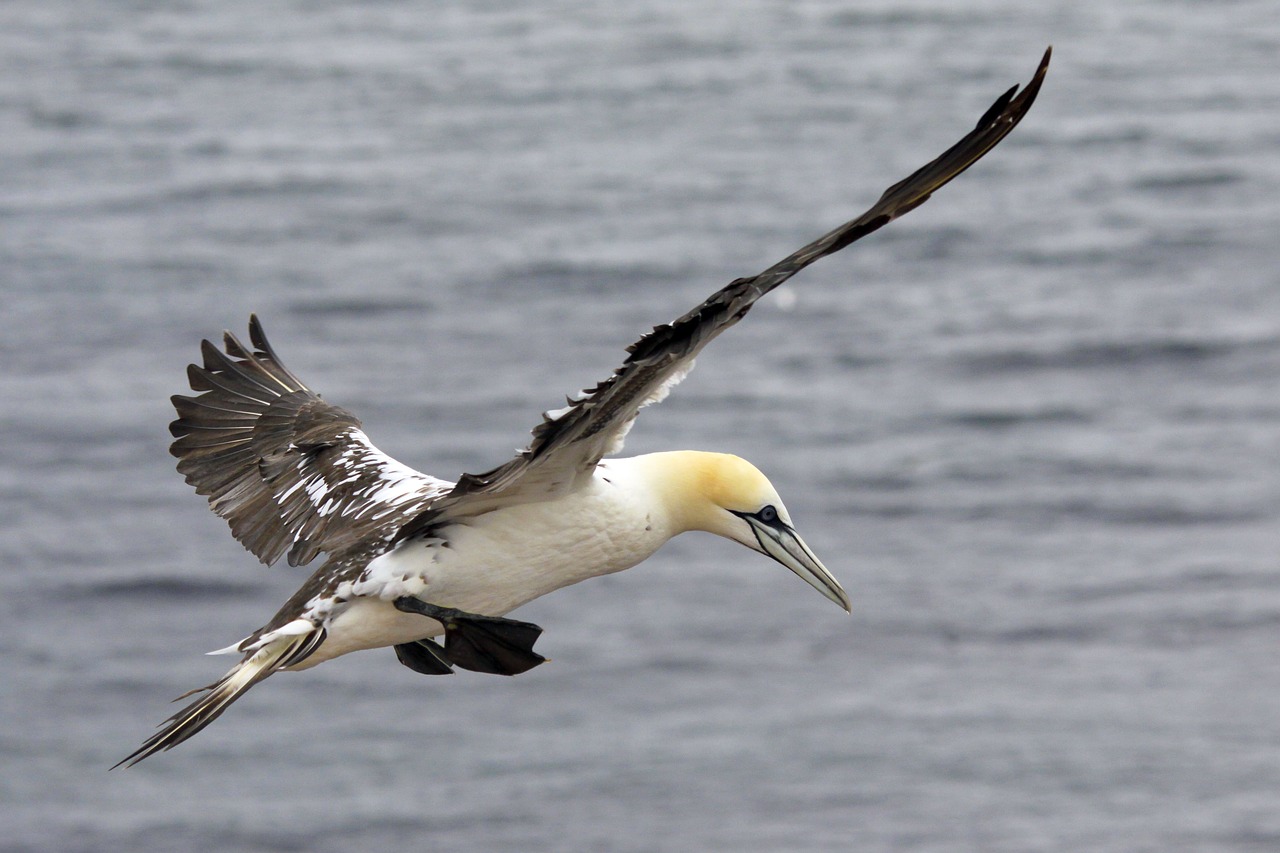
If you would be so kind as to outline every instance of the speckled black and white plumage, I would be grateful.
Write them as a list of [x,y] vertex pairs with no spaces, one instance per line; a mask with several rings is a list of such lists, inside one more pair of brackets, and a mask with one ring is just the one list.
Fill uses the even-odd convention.
[[228,331],[224,336],[225,354],[207,340],[202,342],[203,364],[188,367],[191,388],[202,393],[196,398],[178,395],[171,398],[179,416],[169,427],[176,439],[169,450],[179,461],[177,467],[199,494],[207,496],[212,509],[228,521],[234,537],[266,564],[273,564],[287,553],[289,565],[304,565],[323,552],[337,552],[397,530],[408,519],[452,488],[452,484],[418,472],[385,455],[368,441],[356,416],[323,400],[285,367],[270,345],[258,317],[250,317],[250,350]]

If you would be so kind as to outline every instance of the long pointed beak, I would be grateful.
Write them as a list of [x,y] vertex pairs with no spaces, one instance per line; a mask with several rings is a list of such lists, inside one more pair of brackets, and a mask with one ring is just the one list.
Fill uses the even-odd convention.
[[785,566],[847,612],[851,612],[850,599],[839,583],[812,552],[792,527],[783,523],[767,524],[749,516],[743,516],[749,523],[763,552]]

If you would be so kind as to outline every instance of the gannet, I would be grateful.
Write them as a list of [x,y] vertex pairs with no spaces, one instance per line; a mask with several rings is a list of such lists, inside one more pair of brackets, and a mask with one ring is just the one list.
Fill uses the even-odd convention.
[[455,668],[513,676],[545,661],[532,647],[542,628],[505,615],[535,598],[579,581],[633,567],[681,532],[706,530],[775,559],[848,612],[851,607],[847,593],[800,537],[779,494],[755,465],[731,455],[683,450],[616,459],[639,409],[661,400],[688,373],[702,347],[743,318],[757,300],[818,259],[838,251],[918,206],[998,144],[1028,112],[1048,71],[1048,50],[1030,82],[1003,93],[968,134],[937,158],[887,190],[871,208],[755,276],[737,279],[670,324],[660,325],[631,345],[622,367],[557,411],[545,413],[526,450],[485,474],[463,474],[454,484],[419,472],[378,451],[351,412],[325,401],[285,366],[270,344],[256,315],[249,319],[249,348],[227,331],[222,349],[202,341],[202,364],[188,366],[189,385],[199,396],[173,396],[178,418],[170,425],[178,471],[229,525],[234,536],[265,564],[305,565],[323,554],[325,561],[265,625],[219,653],[240,654],[241,660],[219,679],[178,698],[200,694],[119,764],[131,765],[193,737],[256,683],[281,670],[303,670],[356,650],[392,646],[402,664],[422,674],[449,674]]

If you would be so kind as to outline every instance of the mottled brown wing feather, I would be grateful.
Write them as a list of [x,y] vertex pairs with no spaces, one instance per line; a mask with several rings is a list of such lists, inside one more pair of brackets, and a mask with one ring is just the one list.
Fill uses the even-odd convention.
[[287,552],[290,565],[306,564],[322,552],[341,550],[369,536],[389,535],[453,485],[407,468],[379,451],[363,433],[359,419],[345,409],[326,403],[285,367],[268,342],[256,315],[250,318],[250,350],[228,331],[222,352],[208,340],[202,342],[203,365],[189,365],[189,384],[200,396],[171,398],[179,417],[170,426],[178,471],[230,526],[234,536],[265,564],[272,564]]
[[695,356],[708,342],[743,318],[757,300],[815,261],[844,248],[924,203],[931,194],[967,169],[1008,135],[1030,109],[1041,87],[1052,55],[1049,49],[1025,89],[1014,86],[995,101],[970,132],[940,156],[886,190],[870,210],[836,228],[755,276],[737,279],[670,324],[661,325],[628,348],[628,355],[622,366],[559,413],[544,415],[527,449],[505,464],[482,474],[463,474],[453,491],[405,526],[397,538],[413,535],[447,518],[475,515],[501,505],[552,498],[579,483],[606,453],[616,451],[640,408],[657,399],[689,369]]

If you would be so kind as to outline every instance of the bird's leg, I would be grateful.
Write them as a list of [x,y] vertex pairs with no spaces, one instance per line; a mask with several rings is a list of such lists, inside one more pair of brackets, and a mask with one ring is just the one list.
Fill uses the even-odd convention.
[[537,625],[516,620],[470,613],[456,609],[434,605],[412,596],[405,596],[394,600],[395,607],[404,612],[419,614],[437,620],[445,627],[444,655],[453,664],[477,672],[506,675],[515,675],[524,672],[545,661],[544,657],[533,651],[532,647],[543,630]]

